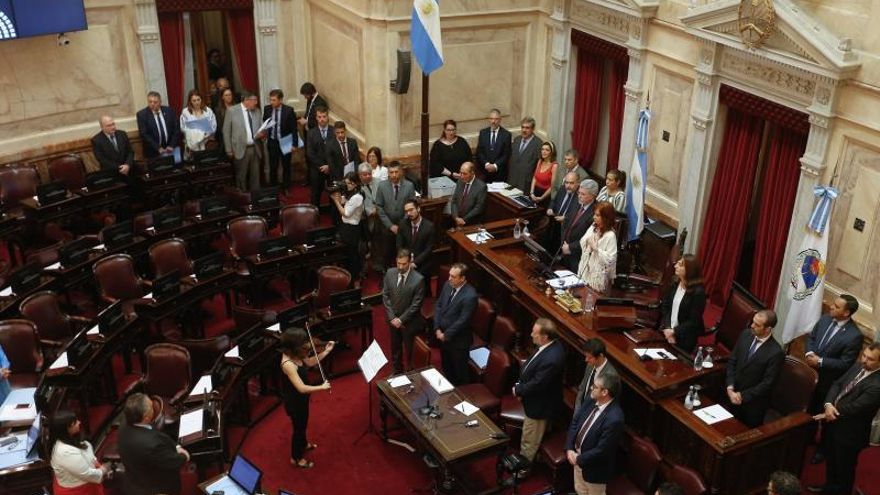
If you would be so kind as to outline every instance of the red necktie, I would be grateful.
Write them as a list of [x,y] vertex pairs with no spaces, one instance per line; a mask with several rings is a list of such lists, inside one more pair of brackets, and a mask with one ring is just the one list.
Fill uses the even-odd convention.
[[865,373],[865,370],[862,370],[849,382],[847,384],[837,396],[834,401],[835,407],[840,399],[849,393],[855,386],[863,377]]
[[345,164],[348,164],[350,160],[349,159],[347,147],[347,143],[345,142],[340,142],[340,144]]
[[[466,183],[465,186],[463,193],[461,197],[459,206],[459,210],[464,210],[464,206],[469,192],[469,189],[470,183]],[[462,212],[463,211],[458,212],[461,214]]]
[[567,241],[570,233],[574,226],[579,220],[585,212],[585,208],[581,207],[571,223],[566,230],[565,234],[563,237],[563,241]]

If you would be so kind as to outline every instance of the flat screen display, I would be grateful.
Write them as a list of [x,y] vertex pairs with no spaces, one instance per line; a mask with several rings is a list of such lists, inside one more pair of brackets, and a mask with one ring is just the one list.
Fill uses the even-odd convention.
[[87,30],[87,23],[83,0],[0,0],[0,40],[4,40]]

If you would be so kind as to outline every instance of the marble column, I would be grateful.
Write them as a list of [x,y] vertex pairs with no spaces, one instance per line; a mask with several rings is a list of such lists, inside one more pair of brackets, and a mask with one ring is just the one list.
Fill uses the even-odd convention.
[[[164,62],[159,32],[158,18],[155,0],[135,0],[135,9],[137,25],[137,32],[144,71],[145,83],[148,91],[156,91],[167,98],[167,88],[165,79]],[[134,101],[145,101],[147,95],[142,95],[140,100],[136,97]]]
[[686,251],[693,252],[698,244],[701,233],[705,202],[711,191],[711,175],[714,169],[709,163],[711,157],[720,88],[720,83],[717,70],[721,55],[721,47],[712,41],[700,40],[701,44],[699,61],[695,69],[695,90],[692,105],[691,118],[693,127],[689,140],[689,147],[682,168],[681,178],[682,184],[679,196],[679,231],[685,227],[689,232],[685,247]]
[[632,162],[635,151],[635,140],[639,114],[642,109],[644,55],[646,50],[642,42],[642,37],[647,27],[647,19],[638,19],[631,22],[630,35],[627,44],[627,52],[629,60],[627,80],[624,87],[625,99],[618,164],[625,172],[629,174],[629,167]]
[[553,31],[551,51],[550,81],[548,88],[556,88],[549,91],[547,114],[549,117],[547,125],[547,133],[557,144],[557,151],[560,159],[562,150],[568,149],[571,145],[571,139],[570,126],[566,124],[568,120],[567,109],[573,107],[573,102],[569,102],[570,93],[569,88],[570,73],[571,67],[570,60],[572,45],[570,41],[571,29],[567,14],[565,10],[566,2],[558,0],[550,17],[550,25]]
[[279,4],[279,0],[254,0],[254,18],[257,40],[257,61],[258,65],[260,102],[264,104],[268,103],[268,93],[273,89],[281,87],[279,67],[280,62],[278,56],[279,52],[277,30],[277,23]]

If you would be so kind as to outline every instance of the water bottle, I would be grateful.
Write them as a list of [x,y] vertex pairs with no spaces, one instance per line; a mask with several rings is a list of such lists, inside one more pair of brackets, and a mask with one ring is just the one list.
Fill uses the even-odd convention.
[[693,410],[694,406],[693,401],[694,394],[694,390],[691,386],[686,396],[684,402],[684,407],[688,410]]
[[513,237],[516,239],[520,239],[522,235],[522,231],[519,218],[517,218],[516,221],[513,231]]
[[528,223],[529,223],[526,219],[524,222],[524,227],[522,230],[522,235],[528,238],[528,237],[532,236],[531,235],[528,228]]
[[586,296],[584,302],[584,310],[589,313],[593,311],[595,303],[595,297],[593,291],[588,288]]
[[693,392],[692,402],[692,406],[694,409],[698,409],[701,405],[701,401],[699,396],[699,392],[697,388],[698,387],[693,387],[694,391]]
[[703,368],[710,369],[714,367],[714,361],[711,354],[712,350],[711,348],[706,348],[706,350],[702,365]]
[[699,346],[696,353],[694,360],[694,371],[701,371],[703,368],[703,347]]

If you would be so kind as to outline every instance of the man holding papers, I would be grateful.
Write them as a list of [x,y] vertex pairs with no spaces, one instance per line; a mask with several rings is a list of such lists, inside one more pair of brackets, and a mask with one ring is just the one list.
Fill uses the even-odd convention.
[[263,108],[263,121],[270,121],[267,131],[267,147],[269,158],[269,185],[273,186],[278,185],[278,167],[280,162],[282,170],[282,195],[286,195],[291,185],[291,162],[292,152],[298,145],[297,122],[296,113],[293,108],[283,103],[284,93],[279,89],[272,89],[269,94],[269,104]]
[[761,425],[770,401],[770,396],[784,359],[784,354],[780,345],[772,336],[772,330],[777,321],[776,314],[771,310],[765,309],[757,312],[753,317],[750,331],[743,331],[729,358],[726,377],[728,398],[733,407],[733,414],[746,425],[753,428]]
[[262,144],[260,140],[265,138],[266,133],[261,127],[259,112],[256,108],[258,101],[257,96],[251,93],[244,92],[242,96],[242,103],[228,109],[224,122],[223,131],[225,150],[230,159],[234,160],[235,186],[242,191],[260,189],[260,166],[263,154]]

